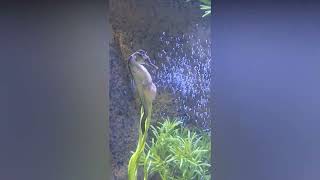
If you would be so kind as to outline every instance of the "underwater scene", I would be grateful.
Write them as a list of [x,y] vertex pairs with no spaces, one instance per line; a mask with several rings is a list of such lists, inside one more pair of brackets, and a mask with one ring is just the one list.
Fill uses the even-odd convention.
[[112,41],[110,45],[110,87],[109,91],[110,103],[109,109],[110,147],[112,158],[112,176],[114,180],[210,180],[212,167],[211,158],[211,123],[213,116],[209,110],[211,72],[213,68],[211,64],[211,0],[109,0],[109,7],[111,11],[110,21],[112,28]]

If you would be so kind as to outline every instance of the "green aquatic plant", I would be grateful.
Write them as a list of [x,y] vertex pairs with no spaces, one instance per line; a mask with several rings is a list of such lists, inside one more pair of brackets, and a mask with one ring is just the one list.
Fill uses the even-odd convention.
[[[204,10],[204,15],[203,13],[202,17],[205,17],[211,14],[211,0],[199,0],[201,4],[200,7],[201,10]],[[187,0],[187,2],[188,2],[192,0]]]
[[204,3],[200,5],[200,9],[205,11],[205,12],[202,17],[203,17],[207,16],[211,14],[211,0],[200,0],[201,3]]
[[[137,178],[137,172],[139,159],[144,150],[145,145],[146,143],[147,133],[142,133],[141,127],[139,130],[139,135],[138,144],[136,150],[132,155],[129,161],[128,168],[128,179],[131,180],[136,180]],[[145,126],[146,130],[149,128],[150,120],[147,119]],[[141,116],[140,121],[141,123],[144,114],[143,107],[141,109]]]
[[152,137],[151,142],[146,145],[147,152],[143,154],[140,160],[140,165],[144,165],[144,177],[148,179],[148,176],[157,174],[164,180],[183,180],[202,179],[207,180],[211,179],[210,172],[211,143],[209,135],[204,133],[197,133],[181,126],[180,121],[166,120],[162,123],[159,123],[158,127],[151,126],[152,130]]

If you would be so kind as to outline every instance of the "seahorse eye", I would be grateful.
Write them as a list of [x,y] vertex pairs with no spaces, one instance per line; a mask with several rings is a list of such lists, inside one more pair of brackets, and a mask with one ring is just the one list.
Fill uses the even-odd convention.
[[146,53],[145,51],[140,49],[141,50],[138,50],[139,53],[143,55],[147,54]]

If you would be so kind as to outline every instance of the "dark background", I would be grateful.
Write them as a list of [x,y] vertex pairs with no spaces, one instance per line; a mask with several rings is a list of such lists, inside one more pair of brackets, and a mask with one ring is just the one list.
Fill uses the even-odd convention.
[[[72,3],[53,1],[51,2],[5,3],[1,4],[0,19],[0,57],[1,65],[0,108],[0,179],[12,180],[25,179],[80,180],[109,179],[108,132],[108,111],[108,71],[108,44],[110,40],[106,1],[92,1]],[[214,128],[213,144],[214,166],[214,179],[231,180],[237,179],[256,180],[274,180],[295,179],[318,180],[320,176],[320,151],[319,134],[320,101],[319,22],[318,4],[309,1],[293,2],[281,2],[277,1],[270,3],[255,2],[245,3],[226,1],[217,1],[213,20],[214,64],[213,94]]]
[[0,180],[83,180],[108,179],[111,174],[109,165],[111,161],[108,155],[108,121],[107,86],[108,44],[110,39],[108,21],[107,2],[103,1],[96,2],[92,1],[78,3],[51,1],[53,2],[14,2],[3,4],[0,12],[1,60],[5,64],[4,68],[6,88],[0,97],[6,100],[8,111],[4,113],[9,119],[1,117],[0,126]]
[[215,129],[213,140],[214,144],[213,152],[215,157],[216,165],[214,176],[216,180],[320,180],[320,129],[320,40],[319,5],[314,2],[306,1],[295,2],[291,1],[256,2],[252,1],[247,3],[226,1],[217,1],[213,27],[213,47],[215,75],[213,87],[214,91],[214,111],[216,115],[214,123]]

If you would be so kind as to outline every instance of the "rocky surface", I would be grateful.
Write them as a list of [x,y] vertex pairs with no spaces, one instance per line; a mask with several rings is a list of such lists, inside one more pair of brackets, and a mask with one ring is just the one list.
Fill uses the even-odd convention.
[[111,17],[110,21],[112,25],[113,35],[113,41],[110,52],[111,59],[110,98],[111,102],[110,107],[110,117],[109,117],[111,132],[110,137],[110,147],[112,155],[112,166],[114,179],[127,180],[127,165],[132,152],[136,147],[138,131],[139,111],[140,109],[137,97],[130,85],[130,79],[129,72],[126,65],[126,60],[130,54],[139,49],[143,49],[147,51],[153,62],[160,68],[156,70],[149,69],[158,90],[157,96],[153,108],[153,119],[160,122],[162,118],[168,117],[172,118],[176,117],[182,119],[187,123],[202,129],[207,129],[210,125],[209,113],[207,108],[209,82],[210,78],[208,68],[211,58],[210,48],[212,43],[208,40],[210,36],[210,26],[208,18],[201,18],[202,12],[199,8],[198,2],[187,2],[183,0],[110,0]]

